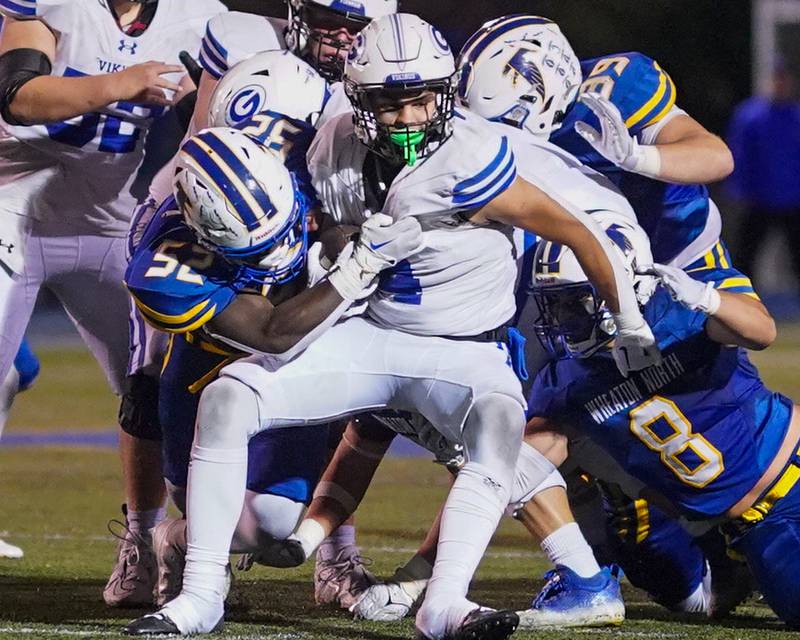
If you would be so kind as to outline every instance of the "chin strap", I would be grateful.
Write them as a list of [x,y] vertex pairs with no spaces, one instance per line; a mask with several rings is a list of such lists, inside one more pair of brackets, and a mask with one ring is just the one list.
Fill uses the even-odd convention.
[[417,147],[422,143],[426,133],[422,131],[407,131],[395,132],[390,134],[390,138],[393,144],[401,147],[405,163],[409,166],[414,166],[417,160]]

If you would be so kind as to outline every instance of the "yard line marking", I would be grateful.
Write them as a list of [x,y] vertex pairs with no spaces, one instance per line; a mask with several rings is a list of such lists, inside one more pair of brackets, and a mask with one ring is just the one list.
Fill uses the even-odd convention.
[[[3,529],[0,533],[0,537],[15,540],[31,540],[68,541],[109,542],[116,541],[112,536],[92,535],[76,535],[56,533],[43,534],[16,533]],[[503,551],[497,550],[488,550],[484,556],[501,559],[536,558],[544,558],[544,553],[537,550],[507,550]],[[377,546],[361,544],[362,549],[374,552],[405,554],[411,554],[417,551],[417,547]]]

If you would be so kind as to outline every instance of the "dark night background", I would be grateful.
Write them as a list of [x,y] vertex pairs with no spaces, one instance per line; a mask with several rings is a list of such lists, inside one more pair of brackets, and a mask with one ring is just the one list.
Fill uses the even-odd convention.
[[[435,0],[400,0],[400,10],[420,15],[443,31],[456,53],[467,38],[486,20],[510,13],[531,13],[547,17],[557,22],[570,40],[578,56],[584,58],[625,51],[638,50],[654,58],[670,73],[678,89],[678,104],[713,131],[722,134],[733,106],[751,93],[751,8],[749,0],[511,0],[481,1]],[[283,17],[287,14],[285,4],[280,0],[229,0],[225,3],[232,9]]]

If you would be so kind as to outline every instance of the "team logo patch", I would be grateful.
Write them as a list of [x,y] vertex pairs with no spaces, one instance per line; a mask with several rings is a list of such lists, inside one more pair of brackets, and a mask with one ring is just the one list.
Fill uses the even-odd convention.
[[119,44],[118,51],[122,52],[127,50],[130,55],[135,55],[138,44],[135,42],[127,42],[123,39],[121,39]]
[[259,85],[249,85],[236,92],[230,100],[226,115],[226,120],[229,125],[233,126],[251,117],[260,111],[266,102],[266,93],[263,87]]
[[437,29],[431,25],[429,27],[430,35],[435,47],[440,54],[445,55],[449,54],[451,50],[450,49],[449,45],[441,32]]

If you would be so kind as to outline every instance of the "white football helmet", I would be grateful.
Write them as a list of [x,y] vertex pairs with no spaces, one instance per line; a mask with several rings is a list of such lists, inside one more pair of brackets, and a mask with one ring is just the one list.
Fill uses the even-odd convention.
[[265,110],[269,110],[314,125],[322,112],[329,96],[327,83],[311,66],[288,51],[278,50],[259,53],[233,66],[222,78],[215,89],[209,102],[208,121],[210,127],[234,126]]
[[569,106],[575,101],[582,79],[580,64],[568,41],[556,24],[544,18],[525,15],[513,15],[496,19],[485,24],[466,42],[459,56],[458,66],[460,72],[459,97],[468,108],[487,119],[501,121],[545,138],[559,127]]
[[306,218],[301,211],[293,178],[275,154],[239,130],[221,127],[202,130],[184,143],[178,155],[174,185],[174,194],[187,225],[193,229],[202,245],[218,253],[230,262],[242,266],[248,278],[262,284],[273,284],[287,281],[299,273],[303,266],[307,247]]
[[[417,157],[423,157],[435,144],[443,142],[451,133],[456,85],[454,61],[449,45],[441,33],[434,27],[415,15],[400,13],[374,20],[357,37],[351,48],[345,65],[344,82],[346,92],[354,108],[356,135],[372,150],[393,162],[414,164]],[[400,96],[420,94],[431,91],[435,96],[435,113],[425,124],[409,126],[390,126],[379,122],[374,112],[375,97],[379,94]]]
[[326,79],[333,82],[341,79],[345,56],[356,34],[362,30],[373,19],[397,12],[397,0],[288,0],[289,11],[286,41],[289,49],[309,62]]
[[[557,243],[541,240],[535,251],[530,292],[538,307],[540,316],[534,324],[535,331],[544,348],[556,356],[587,357],[612,340],[616,330],[611,314],[587,277],[571,249]],[[629,219],[605,212],[598,212],[591,216],[605,231],[618,251],[632,283],[640,307],[647,303],[656,287],[657,281],[653,275],[643,275],[642,270],[649,269],[653,262],[649,240],[643,229]]]

